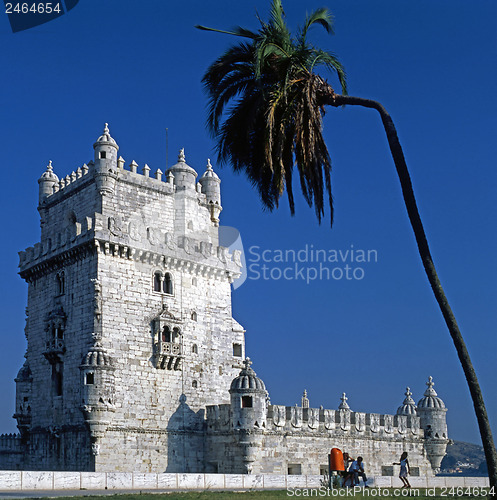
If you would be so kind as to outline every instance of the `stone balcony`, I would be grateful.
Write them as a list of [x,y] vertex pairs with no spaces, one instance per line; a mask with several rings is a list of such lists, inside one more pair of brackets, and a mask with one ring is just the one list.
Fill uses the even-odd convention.
[[181,370],[181,361],[183,357],[183,349],[181,344],[172,342],[164,342],[163,341],[154,343],[154,356],[156,368],[171,370]]
[[50,364],[54,364],[61,361],[60,357],[66,352],[65,343],[63,339],[50,339],[46,341],[45,348],[43,354]]

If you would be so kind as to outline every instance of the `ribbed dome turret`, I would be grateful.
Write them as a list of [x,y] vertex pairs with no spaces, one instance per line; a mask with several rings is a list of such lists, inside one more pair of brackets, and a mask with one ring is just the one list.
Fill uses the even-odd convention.
[[104,131],[94,144],[94,148],[101,145],[105,144],[109,144],[114,146],[118,148],[116,141],[112,137],[110,134],[109,128],[108,127],[108,123],[105,123]]
[[244,360],[244,368],[240,372],[240,373],[232,382],[230,388],[230,393],[235,391],[256,390],[266,392],[265,384],[261,379],[257,377],[255,372],[250,366],[252,363],[249,357]]
[[59,180],[58,176],[53,172],[52,161],[50,160],[48,166],[47,164],[46,170],[40,177],[39,181],[37,182],[41,182],[46,180],[58,182]]
[[418,403],[418,409],[445,409],[445,405],[443,401],[438,397],[436,392],[433,387],[434,385],[433,378],[430,376],[426,384],[428,387],[424,394],[424,396]]
[[412,392],[411,392],[409,387],[406,388],[405,396],[406,396],[404,400],[402,405],[397,409],[397,415],[412,415],[416,416],[416,405],[414,401],[411,396],[412,396]]
[[185,154],[184,149],[181,149],[178,156],[178,162],[169,169],[168,173],[172,173],[174,177],[174,183],[178,189],[195,189],[195,180],[197,176],[197,172],[190,166],[186,162]]
[[88,352],[82,359],[82,366],[95,367],[113,367],[113,362],[112,357],[108,354],[106,350],[98,341]]

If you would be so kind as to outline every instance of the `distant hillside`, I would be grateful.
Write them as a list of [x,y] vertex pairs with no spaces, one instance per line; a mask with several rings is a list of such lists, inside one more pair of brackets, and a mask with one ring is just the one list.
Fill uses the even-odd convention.
[[447,447],[447,454],[442,461],[441,466],[441,474],[481,475],[482,476],[486,475],[485,460],[484,451],[482,446],[464,442],[457,441],[453,441],[453,443]]

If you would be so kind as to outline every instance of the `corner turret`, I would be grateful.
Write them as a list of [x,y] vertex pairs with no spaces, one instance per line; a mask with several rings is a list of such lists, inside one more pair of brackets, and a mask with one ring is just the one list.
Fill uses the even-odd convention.
[[103,133],[94,144],[94,164],[95,178],[98,191],[102,195],[114,193],[115,182],[118,166],[117,153],[119,148],[115,140],[111,136],[106,122]]
[[221,181],[218,176],[213,170],[210,160],[209,158],[207,161],[207,169],[199,181],[201,185],[201,192],[206,195],[206,199],[211,215],[211,219],[215,226],[219,226],[219,215],[222,210],[221,202],[220,185]]
[[59,179],[55,173],[53,172],[52,161],[50,160],[45,172],[41,176],[38,181],[39,185],[39,205],[42,205],[46,198],[53,194],[54,190],[54,186],[59,183]]
[[425,438],[425,446],[428,458],[435,472],[439,471],[441,462],[446,453],[446,448],[448,443],[446,419],[446,414],[447,410],[443,401],[438,396],[433,387],[434,385],[433,378],[430,376],[426,384],[428,387],[424,394],[424,397],[418,402],[417,411],[420,421],[420,427],[424,430]]
[[115,367],[112,359],[100,342],[96,341],[94,345],[83,358],[80,367],[81,375],[82,399],[80,408],[83,414],[85,422],[90,432],[92,448],[92,454],[95,456],[99,454],[100,448],[99,439],[103,437],[112,420],[112,416],[115,411],[114,400],[114,373]]
[[183,147],[179,153],[178,158],[178,162],[167,171],[168,181],[170,177],[169,173],[173,175],[173,180],[177,190],[183,190],[190,189],[195,190],[195,181],[197,176],[197,172],[191,167],[186,163],[185,153]]
[[244,367],[232,382],[229,390],[231,398],[231,423],[239,449],[239,456],[243,462],[241,468],[243,473],[251,473],[259,451],[261,449],[263,433],[266,427],[268,393],[262,380],[257,377],[255,371],[249,366],[253,363],[247,357],[244,361]]

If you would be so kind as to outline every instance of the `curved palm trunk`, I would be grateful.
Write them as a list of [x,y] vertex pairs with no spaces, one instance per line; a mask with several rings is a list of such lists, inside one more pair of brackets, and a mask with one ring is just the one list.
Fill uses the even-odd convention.
[[479,383],[464,341],[437,274],[430,252],[428,244],[417,206],[410,177],[404,156],[393,121],[383,106],[376,101],[356,97],[333,94],[327,94],[324,103],[336,107],[344,105],[356,105],[376,109],[380,114],[401,185],[404,199],[408,214],[425,271],[450,333],[465,374],[473,402],[487,462],[490,484],[497,491],[497,454],[488,417]]

